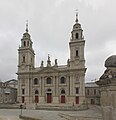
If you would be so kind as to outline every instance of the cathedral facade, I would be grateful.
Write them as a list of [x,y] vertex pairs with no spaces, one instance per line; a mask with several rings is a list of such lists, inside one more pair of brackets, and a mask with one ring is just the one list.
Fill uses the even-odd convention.
[[78,21],[78,17],[76,13],[76,19],[71,32],[71,36],[69,44],[70,52],[70,57],[67,61],[67,65],[58,65],[57,60],[56,58],[53,65],[51,65],[51,62],[49,54],[48,56],[47,65],[45,66],[42,61],[40,66],[38,67],[35,66],[35,55],[34,50],[32,45],[33,43],[31,39],[31,37],[28,31],[28,27],[26,27],[26,31],[23,35],[22,39],[21,40],[21,44],[18,50],[18,73],[17,71],[18,79],[18,101],[22,104],[27,104],[48,105],[78,105],[82,104],[85,100],[85,71],[86,73],[84,54],[84,49],[85,41],[83,35],[83,31],[81,27],[81,25]]

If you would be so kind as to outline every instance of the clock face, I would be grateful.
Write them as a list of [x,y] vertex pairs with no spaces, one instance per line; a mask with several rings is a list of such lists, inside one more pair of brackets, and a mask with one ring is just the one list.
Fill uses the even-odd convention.
[[22,64],[21,69],[24,70],[26,66],[24,64],[23,66]]
[[77,62],[76,60],[76,65],[80,64],[79,63],[79,59]]

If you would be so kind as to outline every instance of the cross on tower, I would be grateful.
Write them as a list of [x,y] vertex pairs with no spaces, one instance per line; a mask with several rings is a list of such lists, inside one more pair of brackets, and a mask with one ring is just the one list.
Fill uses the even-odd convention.
[[75,21],[77,24],[78,20],[78,9],[76,9],[76,19]]
[[28,32],[28,20],[26,20],[26,32]]

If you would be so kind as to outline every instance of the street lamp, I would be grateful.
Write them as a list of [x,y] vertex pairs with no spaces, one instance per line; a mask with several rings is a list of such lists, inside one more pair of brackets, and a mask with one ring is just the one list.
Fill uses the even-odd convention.
[[23,105],[21,103],[20,107],[21,111],[20,115],[22,116],[22,109]]

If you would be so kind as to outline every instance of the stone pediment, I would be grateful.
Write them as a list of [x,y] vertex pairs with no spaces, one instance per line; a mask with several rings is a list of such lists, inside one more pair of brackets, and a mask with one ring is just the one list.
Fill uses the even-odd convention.
[[42,68],[37,72],[42,73],[51,73],[58,72],[58,69],[51,67],[44,67]]

